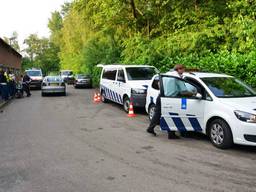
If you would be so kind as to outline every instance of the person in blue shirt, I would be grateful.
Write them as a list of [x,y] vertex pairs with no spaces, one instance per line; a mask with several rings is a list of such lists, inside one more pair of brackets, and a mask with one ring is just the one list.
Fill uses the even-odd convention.
[[[178,79],[172,78],[174,79],[167,78],[169,79],[163,79],[163,86],[168,89],[165,89],[164,91],[164,95],[167,96],[171,97],[182,96],[186,96],[188,97],[193,95],[193,93],[188,90],[185,84],[185,82],[181,81]],[[147,132],[155,136],[156,136],[154,129],[158,124],[159,126],[161,115],[161,102],[160,95],[159,95],[156,100],[156,105],[155,112],[153,116],[149,126],[147,130]],[[177,64],[176,66],[175,64],[174,70],[177,76],[181,78],[182,78],[182,76],[185,71],[185,67],[181,64]],[[175,131],[169,131],[168,134],[168,138],[171,139],[175,139],[180,137],[176,136]]]

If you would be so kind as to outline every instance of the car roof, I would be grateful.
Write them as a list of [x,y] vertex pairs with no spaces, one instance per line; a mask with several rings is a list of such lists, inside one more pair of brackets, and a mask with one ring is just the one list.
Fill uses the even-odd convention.
[[120,65],[103,65],[103,67],[104,69],[109,68],[122,68],[125,67],[123,68],[130,67],[139,67],[137,68],[142,67],[152,67],[154,66],[146,65],[124,65],[118,64]]
[[185,76],[195,77],[199,78],[203,78],[216,77],[232,77],[232,76],[225,74],[220,73],[204,72],[185,72],[184,75]]

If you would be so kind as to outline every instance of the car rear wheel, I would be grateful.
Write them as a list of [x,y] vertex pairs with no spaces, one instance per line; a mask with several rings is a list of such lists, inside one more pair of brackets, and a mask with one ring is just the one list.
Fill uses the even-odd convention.
[[233,144],[233,138],[231,130],[229,126],[224,120],[220,119],[216,119],[212,121],[209,126],[209,134],[212,144],[216,147],[221,149],[225,149],[230,148]]
[[154,115],[155,111],[155,106],[156,108],[155,104],[151,104],[148,109],[148,117],[150,121],[151,121]]
[[127,97],[125,97],[123,101],[123,107],[124,111],[128,113],[129,111],[130,103],[130,99]]
[[101,95],[101,99],[103,103],[107,103],[108,101],[107,97],[106,99],[105,91],[102,91]]

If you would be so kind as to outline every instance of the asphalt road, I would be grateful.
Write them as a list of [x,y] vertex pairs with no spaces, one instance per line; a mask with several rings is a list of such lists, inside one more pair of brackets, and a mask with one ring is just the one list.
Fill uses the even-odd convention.
[[120,106],[113,104],[96,104],[92,103],[93,90],[75,89],[69,87],[67,97],[40,97],[40,91],[32,91],[32,97],[15,100],[5,107],[0,114],[0,192],[152,192],[164,192],[168,191],[175,192],[191,191],[196,192],[214,191],[219,192],[225,191],[240,192],[256,191],[256,148],[237,146],[230,150],[220,150],[213,147],[208,139],[200,135],[192,135],[188,138],[183,138],[179,140],[168,140],[166,134],[158,132],[158,137],[152,137],[145,132],[148,122],[146,115],[141,112],[136,118],[128,118]]

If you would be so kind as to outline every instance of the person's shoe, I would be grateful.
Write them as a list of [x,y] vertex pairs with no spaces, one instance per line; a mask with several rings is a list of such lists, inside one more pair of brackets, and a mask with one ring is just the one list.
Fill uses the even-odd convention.
[[176,132],[168,132],[168,139],[180,139],[180,137],[179,137],[174,133]]
[[28,95],[26,96],[29,97],[32,95],[30,94]]
[[153,131],[155,130],[147,129],[147,132],[153,135],[153,136],[157,136],[155,132]]

